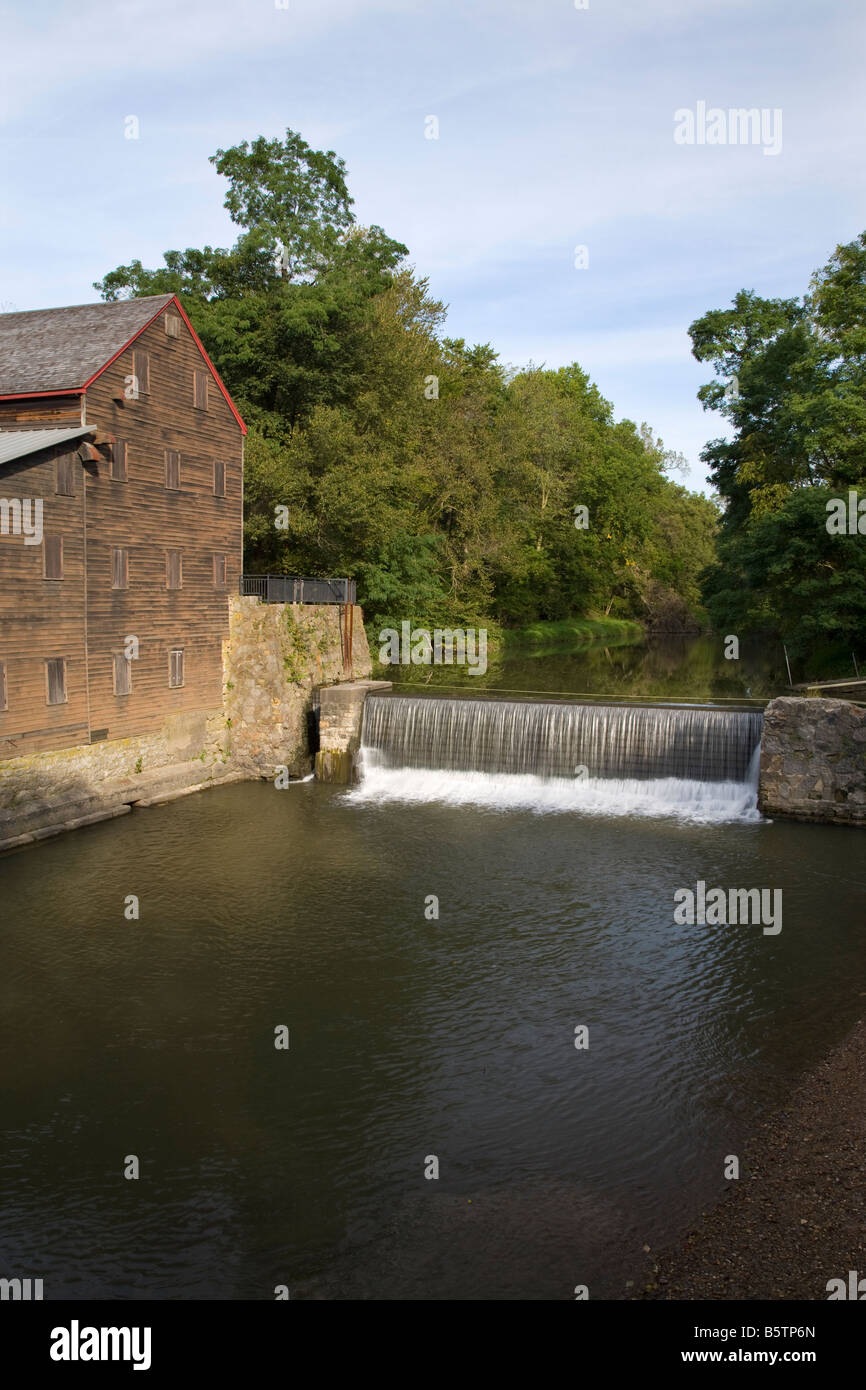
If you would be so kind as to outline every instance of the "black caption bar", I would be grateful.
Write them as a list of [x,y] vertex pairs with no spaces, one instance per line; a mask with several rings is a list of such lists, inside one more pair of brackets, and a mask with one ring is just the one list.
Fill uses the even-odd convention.
[[[277,1301],[271,1303],[93,1302],[4,1303],[0,1308],[4,1362],[19,1365],[22,1372],[93,1378],[105,1371],[143,1383],[185,1373],[225,1377],[233,1372],[296,1366],[303,1352],[332,1363],[336,1349],[345,1348],[346,1359],[363,1357],[372,1330],[380,1340],[373,1360],[379,1364],[393,1353],[405,1359],[407,1334],[423,1337],[425,1381],[436,1351],[453,1371],[455,1350],[447,1340],[448,1329],[483,1336],[475,1354],[494,1363],[499,1350],[510,1357],[519,1342],[539,1328],[545,1337],[563,1335],[583,1365],[591,1353],[607,1371],[667,1372],[674,1367],[796,1366],[820,1371],[823,1379],[844,1367],[862,1344],[864,1313],[828,1302],[641,1303],[576,1301],[569,1311],[523,1314],[524,1329],[516,1328],[512,1312],[497,1336],[497,1314],[479,1302],[450,1305],[444,1321],[440,1302],[430,1311],[417,1310],[418,1324],[406,1326],[406,1311],[400,1311],[400,1354],[391,1339],[396,1327],[373,1302],[338,1303]],[[359,1341],[321,1341],[333,1331],[358,1333]]]

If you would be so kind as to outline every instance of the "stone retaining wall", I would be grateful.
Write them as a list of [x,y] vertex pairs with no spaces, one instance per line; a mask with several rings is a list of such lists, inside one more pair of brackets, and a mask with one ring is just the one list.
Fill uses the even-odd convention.
[[161,790],[172,791],[224,779],[231,770],[224,740],[224,718],[222,710],[185,712],[169,719],[161,730],[138,737],[33,754],[0,763],[0,848],[10,848],[82,823],[92,823],[144,799],[158,796]]
[[357,779],[356,755],[359,748],[364,701],[371,690],[391,690],[392,682],[365,680],[326,688],[320,691],[319,724],[319,749],[316,755],[315,772],[318,780],[347,784]]
[[161,730],[140,737],[89,744],[0,762],[0,851],[124,813],[132,806],[152,805],[220,783],[258,777],[274,777],[276,767],[287,767],[291,776],[308,774],[313,765],[307,725],[317,689],[356,676],[368,676],[371,666],[361,609],[354,608],[352,670],[345,671],[337,606],[268,605],[252,597],[229,598],[230,637],[224,645],[224,706],[218,709],[186,712],[169,718]]
[[845,700],[783,697],[771,702],[764,712],[758,805],[764,815],[866,826],[866,709]]
[[351,676],[343,668],[338,606],[264,604],[255,598],[233,598],[230,613],[230,637],[225,660],[227,729],[232,765],[256,775],[273,777],[275,767],[286,766],[291,776],[302,776],[313,770],[307,727],[316,689],[371,674],[371,661],[360,607],[354,607],[352,662]]

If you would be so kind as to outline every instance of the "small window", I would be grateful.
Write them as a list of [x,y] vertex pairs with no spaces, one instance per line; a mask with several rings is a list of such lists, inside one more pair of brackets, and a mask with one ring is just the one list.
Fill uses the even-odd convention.
[[184,649],[171,649],[169,653],[169,684],[170,688],[178,688],[184,685]]
[[208,409],[208,376],[206,372],[194,371],[194,404],[195,408],[205,411]]
[[182,552],[178,550],[168,550],[166,554],[166,589],[180,589],[182,585]]
[[0,662],[0,711],[4,711],[8,709],[7,694],[6,662]]
[[56,459],[56,495],[75,496],[75,475],[74,471],[75,465],[75,454],[65,454]]
[[224,587],[226,583],[227,557],[223,554],[214,554],[213,559],[213,581],[215,587]]
[[124,548],[112,548],[111,554],[112,560],[112,589],[128,589],[128,550]]
[[213,492],[215,497],[224,498],[226,495],[226,465],[224,460],[213,460]]
[[61,536],[46,536],[43,541],[44,579],[63,579],[63,541]]
[[114,654],[113,660],[114,676],[114,695],[119,696],[125,696],[130,694],[132,689],[131,674],[131,661],[123,654]]
[[173,490],[180,490],[180,455],[178,451],[174,450],[165,450],[165,488]]
[[112,480],[127,482],[127,446],[126,441],[118,440],[111,447],[111,468],[110,475]]
[[133,351],[133,374],[136,379],[137,390],[139,395],[148,395],[150,391],[149,366],[149,354],[139,351]]
[[181,320],[176,314],[166,313],[164,319],[165,334],[170,339],[177,339],[180,334],[180,326]]
[[61,704],[67,702],[66,683],[66,660],[62,658],[46,660],[47,703],[51,705]]

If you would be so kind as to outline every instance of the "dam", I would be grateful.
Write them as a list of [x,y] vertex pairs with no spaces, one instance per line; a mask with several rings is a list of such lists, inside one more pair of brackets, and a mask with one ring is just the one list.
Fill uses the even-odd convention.
[[695,706],[636,706],[370,694],[364,704],[358,761],[360,782],[354,793],[360,799],[446,800],[613,814],[671,814],[700,819],[757,819],[758,774],[763,717],[760,712]]

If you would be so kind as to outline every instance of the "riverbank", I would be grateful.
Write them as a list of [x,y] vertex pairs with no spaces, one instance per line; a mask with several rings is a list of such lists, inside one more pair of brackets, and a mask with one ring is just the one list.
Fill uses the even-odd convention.
[[510,653],[561,648],[569,644],[602,643],[613,645],[630,644],[642,642],[645,636],[643,628],[637,621],[602,618],[577,617],[554,621],[542,621],[516,629],[502,629],[501,643],[504,650]]
[[849,1270],[866,1277],[866,1231],[863,1220],[863,1173],[866,1166],[866,1020],[861,1020],[845,1040],[800,1082],[786,1106],[768,1118],[740,1156],[740,1179],[730,1182],[726,1194],[676,1246],[652,1257],[640,1297],[659,1300],[827,1300],[829,1280],[841,1279],[847,1287]]

